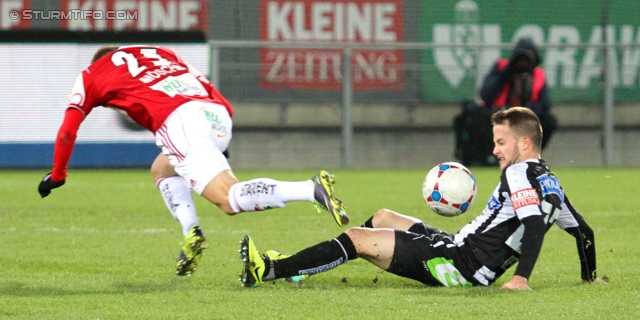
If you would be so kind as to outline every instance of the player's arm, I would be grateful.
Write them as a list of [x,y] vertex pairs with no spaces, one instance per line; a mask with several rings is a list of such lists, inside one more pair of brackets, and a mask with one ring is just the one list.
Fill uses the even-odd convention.
[[58,132],[54,149],[54,160],[52,174],[52,179],[55,181],[66,180],[67,166],[74,148],[78,130],[84,118],[84,113],[78,109],[74,108],[68,108],[65,114],[64,120]]
[[54,147],[54,159],[53,170],[43,178],[38,187],[38,191],[43,198],[49,195],[52,189],[60,187],[65,183],[67,166],[69,160],[75,143],[77,132],[85,116],[90,112],[93,101],[87,96],[86,91],[85,73],[84,71],[77,76],[67,100],[67,110],[64,117],[63,122],[59,130]]
[[81,110],[74,108],[69,108],[66,112],[63,122],[58,132],[54,148],[54,154],[53,169],[51,173],[47,174],[39,184],[38,190],[42,198],[48,196],[52,189],[62,186],[65,182],[67,170],[67,166],[71,156],[79,128],[84,118],[84,114]]
[[528,284],[528,280],[539,255],[542,245],[546,229],[546,225],[542,215],[533,215],[520,220],[524,226],[524,231],[521,242],[521,252],[517,268],[512,279],[502,287],[506,289],[531,289]]
[[516,269],[513,278],[502,287],[506,289],[531,289],[528,284],[528,280],[531,274],[539,255],[547,228],[541,206],[541,188],[535,186],[536,180],[534,177],[529,175],[528,165],[525,163],[520,163],[509,166],[504,172],[501,183],[505,183],[508,187],[512,207],[521,224],[522,231],[520,239],[520,250],[519,261]]
[[581,277],[584,282],[601,282],[601,279],[597,278],[596,269],[596,251],[594,233],[592,229],[578,212],[565,195],[565,203],[569,211],[577,222],[577,226],[565,228],[564,230],[575,238],[581,266]]

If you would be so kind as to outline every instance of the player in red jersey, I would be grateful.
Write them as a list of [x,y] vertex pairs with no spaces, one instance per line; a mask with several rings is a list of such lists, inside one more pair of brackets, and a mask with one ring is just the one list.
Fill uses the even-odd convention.
[[184,237],[175,270],[177,275],[191,275],[197,266],[205,247],[205,241],[196,213],[191,189],[231,215],[247,211],[258,211],[285,206],[288,201],[304,201],[315,202],[317,210],[323,209],[331,213],[336,222],[341,226],[349,222],[343,204],[334,194],[332,185],[335,180],[325,171],[321,171],[310,180],[295,182],[288,182],[262,178],[241,182],[235,177],[223,153],[229,145],[232,134],[233,107],[204,76],[168,48],[153,46],[104,46],[95,53],[91,64],[77,77],[67,101],[67,109],[55,143],[53,169],[39,184],[38,191],[43,198],[49,195],[52,189],[65,185],[68,165],[80,125],[93,109],[100,106],[115,108],[126,112],[130,118],[155,134],[156,145],[163,150],[151,166],[152,175],[172,215],[181,223]]

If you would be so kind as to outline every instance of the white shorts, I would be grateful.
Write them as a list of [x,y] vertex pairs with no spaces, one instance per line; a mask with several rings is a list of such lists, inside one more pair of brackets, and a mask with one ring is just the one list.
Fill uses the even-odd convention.
[[226,150],[232,137],[232,121],[226,108],[221,105],[199,101],[192,101],[182,105],[172,112],[155,134],[156,144],[169,159],[176,172],[187,181],[195,192],[201,194],[210,181],[223,171],[231,168],[222,152]]

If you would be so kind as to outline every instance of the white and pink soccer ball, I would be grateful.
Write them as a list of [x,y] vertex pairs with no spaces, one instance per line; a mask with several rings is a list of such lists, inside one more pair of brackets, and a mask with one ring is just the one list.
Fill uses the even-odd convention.
[[468,168],[459,163],[453,162],[446,162],[437,165],[430,170],[426,176],[422,188],[423,196],[428,206],[436,213],[440,215],[449,217],[461,215],[470,209],[477,195],[477,187],[475,178]]

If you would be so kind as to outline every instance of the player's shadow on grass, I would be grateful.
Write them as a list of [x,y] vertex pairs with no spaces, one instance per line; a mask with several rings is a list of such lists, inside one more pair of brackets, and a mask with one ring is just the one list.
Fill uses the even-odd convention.
[[113,283],[110,287],[106,286],[102,289],[91,288],[83,289],[78,289],[77,285],[67,288],[59,286],[36,285],[29,283],[30,284],[14,281],[0,283],[0,296],[32,297],[49,296],[62,296],[85,295],[97,294],[104,295],[114,294],[115,295],[129,293],[139,293],[137,294],[164,292],[169,292],[179,290],[184,285],[175,281],[168,281],[164,283],[151,282],[119,282]]
[[[299,284],[287,283],[283,281],[266,282],[261,286],[268,290],[277,288],[277,290],[299,289],[304,290],[326,290],[330,291],[341,290],[349,290],[358,289],[373,292],[377,290],[385,290],[402,291],[408,293],[420,295],[433,295],[455,297],[472,297],[495,296],[504,294],[508,294],[512,291],[502,289],[501,285],[468,287],[430,287],[416,281],[401,278],[388,274],[384,274],[380,276],[368,277],[365,276],[336,278],[332,277],[324,277],[321,279],[310,278],[306,283]],[[238,290],[248,290],[245,288],[238,288]]]

